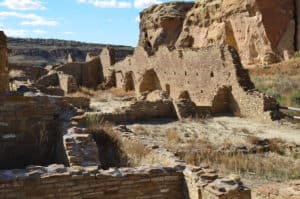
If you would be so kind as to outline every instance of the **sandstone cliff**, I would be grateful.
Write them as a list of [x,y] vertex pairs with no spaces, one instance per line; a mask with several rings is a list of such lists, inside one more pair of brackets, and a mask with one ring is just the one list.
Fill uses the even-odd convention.
[[298,22],[299,0],[199,0],[194,3],[170,3],[155,5],[145,10],[141,13],[140,38],[139,44],[149,53],[154,53],[161,44],[170,47],[185,48],[189,47],[196,48],[205,47],[217,44],[229,44],[237,49],[244,64],[265,63],[271,63],[290,58],[299,47]]

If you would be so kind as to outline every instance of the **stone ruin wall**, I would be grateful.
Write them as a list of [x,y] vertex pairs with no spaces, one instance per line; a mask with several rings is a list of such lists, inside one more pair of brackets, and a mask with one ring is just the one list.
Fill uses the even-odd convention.
[[[162,164],[171,165],[171,167],[149,166],[143,166],[135,168],[112,168],[108,170],[101,170],[102,162],[99,162],[97,149],[91,135],[84,132],[84,128],[75,127],[79,125],[71,117],[81,113],[73,110],[71,103],[79,107],[84,107],[86,103],[72,98],[9,96],[11,97],[1,97],[1,130],[0,145],[4,152],[1,156],[1,162],[10,163],[6,165],[1,164],[1,169],[12,169],[10,170],[0,170],[0,198],[6,199],[23,198],[105,198],[109,199],[116,198],[154,198],[166,199],[170,198],[187,199],[237,197],[244,199],[250,198],[250,190],[244,187],[241,182],[228,178],[219,178],[215,171],[206,167],[188,167],[166,149],[148,146],[151,150],[151,157],[142,161],[153,163],[154,159]],[[141,142],[133,133],[121,128],[114,129],[126,140]],[[30,164],[45,165],[52,164],[46,167],[40,166],[27,166]],[[216,180],[220,180],[215,186],[210,185]],[[68,166],[54,164],[52,163],[62,163]],[[53,149],[54,143],[60,145]]]
[[149,54],[153,54],[157,50],[159,46],[163,45],[175,48],[199,48],[214,45],[228,44],[236,48],[240,54],[243,64],[267,63],[273,63],[285,59],[290,59],[293,55],[294,51],[299,50],[299,13],[299,0],[276,0],[271,3],[267,0],[197,0],[194,5],[190,3],[169,3],[151,6],[143,11],[140,16],[141,20],[140,27],[140,36],[139,45],[143,47]]
[[58,156],[63,151],[57,151],[59,143],[62,143],[62,139],[58,139],[62,136],[62,128],[63,118],[60,118],[61,108],[58,104],[59,100],[52,99],[47,97],[32,97],[11,96],[7,97],[0,97],[0,146],[0,163],[1,161],[0,169],[17,168],[23,168],[24,166],[32,164],[47,165],[51,163],[61,163]]
[[8,60],[7,55],[8,51],[6,41],[6,37],[3,31],[0,31],[0,93],[2,92],[9,91],[9,87],[8,70]]
[[103,70],[101,65],[100,58],[98,57],[96,58],[91,60],[91,61],[83,63],[71,62],[73,63],[68,63],[55,69],[57,71],[61,71],[65,74],[72,75],[75,79],[78,85],[90,88],[96,88],[98,84],[104,80],[103,73],[102,75],[102,70]]
[[[46,199],[63,198],[82,198],[86,199],[90,198],[99,199],[110,199],[119,198],[130,199],[134,198],[169,199],[183,199],[182,185],[183,187],[182,173],[170,168],[160,169],[143,168],[137,169],[120,169],[104,171],[93,168],[58,168],[56,171],[52,169],[52,173],[47,173],[52,167],[40,168],[17,172],[22,173],[25,175],[22,179],[16,181],[16,175],[12,175],[5,180],[0,179],[2,185],[0,189],[0,198],[9,198],[13,199],[26,198],[42,198]],[[8,173],[0,172],[0,176],[5,177]]]
[[[146,91],[151,92],[155,90],[163,90],[169,94],[176,101],[183,92],[187,91],[190,98],[197,106],[206,106],[211,107],[212,113],[222,113],[231,112],[235,115],[240,116],[257,117],[265,119],[270,118],[268,111],[276,109],[276,103],[273,98],[269,98],[257,92],[253,91],[254,86],[249,77],[248,71],[243,68],[240,62],[237,52],[231,46],[215,46],[207,48],[175,50],[171,51],[167,48],[161,47],[154,55],[149,57],[147,53],[141,47],[137,47],[133,56],[128,58],[124,61],[120,62],[113,66],[117,73],[117,87],[124,87],[125,74],[130,72],[134,81],[134,86],[137,93],[139,95]],[[225,92],[223,96],[219,96],[221,92]]]

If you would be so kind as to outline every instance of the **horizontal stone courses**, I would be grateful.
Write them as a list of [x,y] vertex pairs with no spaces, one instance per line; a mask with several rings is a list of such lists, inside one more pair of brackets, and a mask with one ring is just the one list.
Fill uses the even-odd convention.
[[[0,170],[0,183],[17,180],[21,180],[28,179],[28,180],[45,179],[49,178],[50,179],[55,178],[61,182],[61,177],[76,177],[81,178],[87,176],[91,176],[100,179],[102,178],[107,179],[107,177],[112,177],[114,178],[119,177],[136,178],[134,177],[146,176],[151,177],[152,175],[157,177],[152,179],[152,181],[177,180],[179,179],[171,175],[166,174],[181,175],[178,171],[176,167],[172,168],[171,167],[149,166],[145,166],[134,168],[113,168],[109,170],[100,170],[97,166],[89,167],[81,167],[77,166],[73,167],[66,167],[62,165],[56,165],[54,164],[47,167],[35,166],[30,166],[25,169],[5,170]],[[51,182],[57,181],[55,179]],[[160,178],[157,176],[163,176]]]

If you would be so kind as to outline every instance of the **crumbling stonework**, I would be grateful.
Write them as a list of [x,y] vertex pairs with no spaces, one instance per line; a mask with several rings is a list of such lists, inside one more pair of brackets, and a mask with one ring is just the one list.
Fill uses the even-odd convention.
[[131,104],[130,106],[121,108],[119,111],[106,113],[101,113],[95,112],[87,113],[84,115],[72,118],[73,120],[81,125],[87,125],[87,118],[95,118],[99,121],[105,121],[118,124],[122,123],[131,122],[147,121],[156,118],[169,118],[175,119],[177,118],[172,101],[170,100],[158,100],[150,102],[150,101],[139,100]]
[[23,168],[27,165],[33,164],[46,165],[53,163],[63,163],[62,156],[64,150],[59,150],[62,145],[63,124],[68,121],[63,115],[72,110],[71,106],[61,98],[35,97],[12,96],[10,97],[0,97],[0,162],[1,160],[0,169],[19,168]]
[[69,53],[67,57],[67,63],[71,63],[75,62],[75,58],[73,54],[71,53]]
[[251,64],[260,62],[269,63],[273,63],[283,59],[289,59],[299,47],[297,41],[299,37],[298,12],[299,12],[297,0],[277,0],[270,4],[269,0],[201,0],[197,0],[194,5],[191,3],[169,3],[152,6],[141,13],[141,31],[139,45],[143,47],[148,53],[153,53],[162,45],[170,47],[182,48],[199,48],[214,45],[228,44],[234,47],[239,53],[244,64]]
[[116,58],[115,51],[114,49],[110,47],[106,47],[101,51],[100,58],[101,63],[103,72],[104,79],[103,84],[104,82],[104,88],[110,88],[115,86],[115,71],[110,68],[110,67],[116,63]]
[[96,88],[98,84],[99,84],[104,81],[102,65],[99,57],[97,57],[88,62],[80,63],[78,62],[68,63],[62,66],[58,67],[54,70],[61,71],[65,74],[71,75],[75,78],[78,85],[90,88]]
[[226,45],[224,46],[213,46],[208,48],[196,49],[168,50],[170,49],[161,46],[153,56],[149,56],[143,48],[137,47],[133,56],[126,59],[122,62],[117,63],[113,68],[123,75],[117,76],[117,87],[123,87],[124,78],[122,79],[126,73],[131,72],[134,74],[134,86],[138,96],[145,92],[151,92],[155,90],[163,90],[169,93],[170,97],[177,100],[185,90],[189,95],[191,100],[199,107],[211,107],[211,114],[232,114],[238,116],[245,116],[265,119],[270,118],[268,111],[272,111],[276,109],[276,101],[253,90],[254,86],[249,77],[248,71],[244,69],[240,62],[239,57],[235,49]]
[[[177,172],[174,168],[151,167],[151,166],[132,169],[128,168],[116,169],[111,169],[106,171],[97,169],[97,167],[74,167],[66,168],[61,165],[51,165],[47,167],[29,167],[24,170],[6,171],[0,172],[0,182],[6,184],[0,188],[0,198],[8,198],[15,199],[32,197],[39,198],[72,198],[76,197],[83,198],[107,199],[118,198],[130,199],[135,198],[144,198],[177,199],[183,199],[183,193],[182,188],[183,181],[182,173]],[[20,180],[16,181],[20,175],[24,176]],[[19,183],[13,183],[17,181]]]
[[65,94],[72,93],[76,92],[78,90],[78,86],[76,81],[74,77],[70,75],[64,74],[58,74],[59,84],[61,89],[64,90]]
[[8,66],[7,51],[6,37],[3,31],[0,31],[0,93],[3,92],[8,91],[9,89],[8,71]]

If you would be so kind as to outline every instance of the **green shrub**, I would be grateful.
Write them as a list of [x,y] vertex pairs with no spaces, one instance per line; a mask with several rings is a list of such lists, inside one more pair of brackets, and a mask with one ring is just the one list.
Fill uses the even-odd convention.
[[297,91],[293,93],[291,99],[292,99],[292,103],[294,103],[296,105],[300,105],[300,90],[297,90]]
[[294,54],[294,58],[300,58],[300,51],[296,51]]

